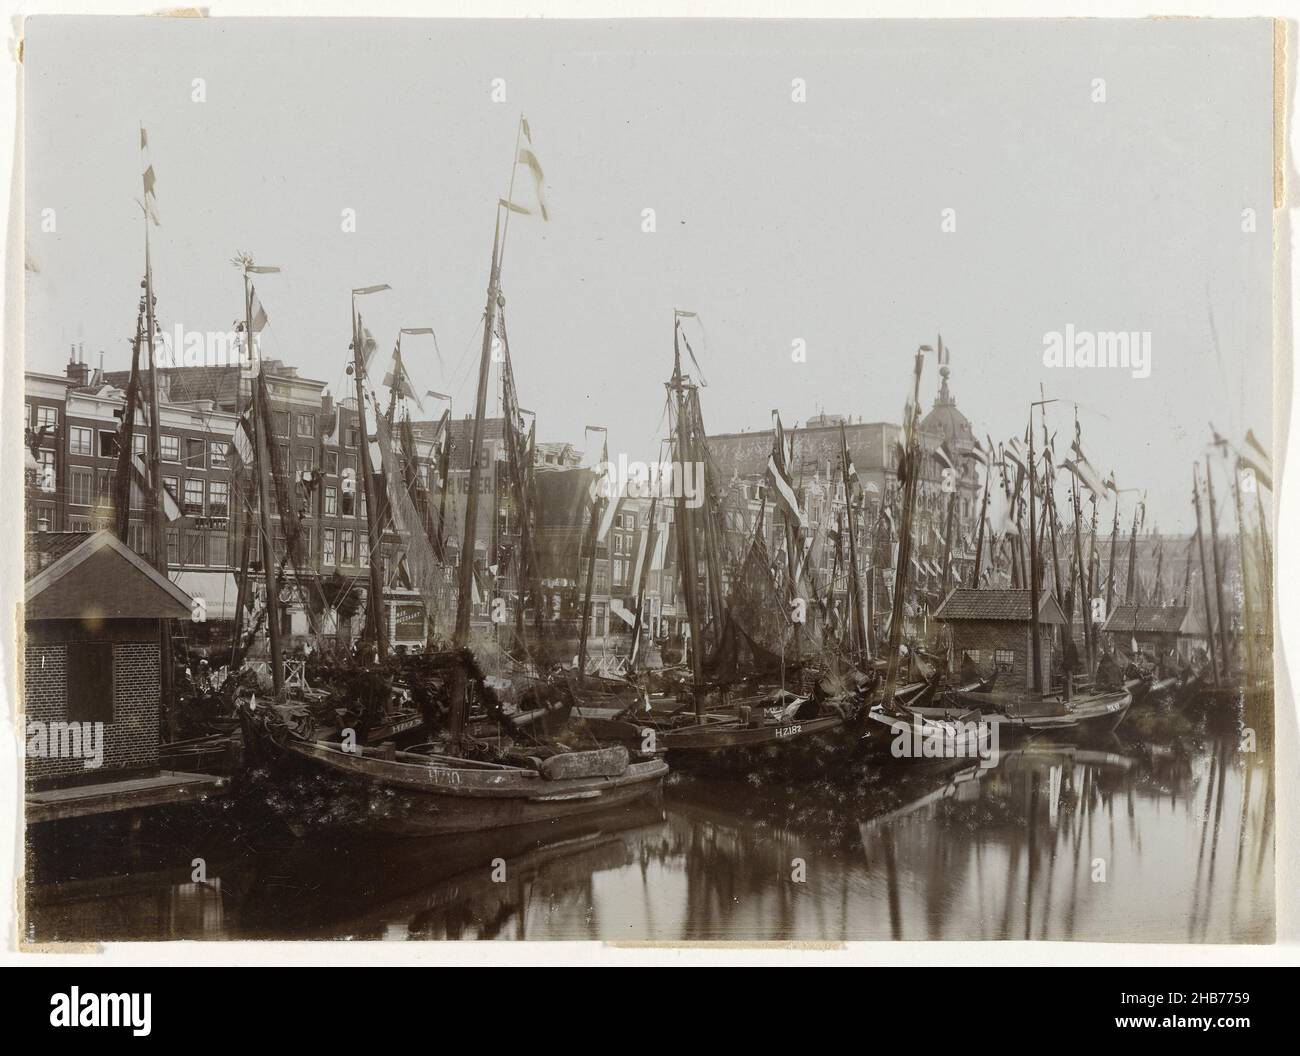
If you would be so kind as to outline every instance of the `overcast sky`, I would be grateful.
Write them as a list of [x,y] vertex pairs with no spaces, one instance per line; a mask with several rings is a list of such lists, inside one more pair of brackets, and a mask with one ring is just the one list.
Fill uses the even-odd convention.
[[[653,458],[671,364],[673,307],[698,311],[705,422],[714,432],[764,428],[775,406],[790,425],[820,411],[898,421],[913,350],[941,333],[952,350],[952,390],[980,436],[1020,433],[1038,391],[1074,401],[1098,467],[1149,493],[1149,526],[1189,527],[1190,462],[1203,454],[1210,419],[1222,432],[1268,434],[1271,399],[1271,25],[1265,21],[768,23],[495,23],[35,18],[25,23],[29,368],[61,372],[73,341],[125,368],[142,265],[138,123],[148,128],[162,225],[152,236],[161,325],[226,331],[242,310],[237,250],[285,270],[258,283],[271,322],[263,347],[344,394],[351,287],[387,281],[395,289],[362,302],[385,362],[398,326],[434,326],[443,362],[427,337],[406,339],[407,360],[418,387],[453,392],[457,415],[470,409],[496,201],[507,193],[518,114],[528,116],[553,219],[513,218],[503,278],[520,400],[539,414],[539,438],[582,442],[584,425],[608,425],[612,450]],[[1151,375],[1043,368],[1044,333],[1075,330],[1151,332]],[[1052,407],[1048,425],[1069,434],[1072,408]],[[1242,232],[1242,209],[1257,210],[1257,231]],[[55,209],[56,232],[41,232],[42,209]],[[791,362],[794,340],[806,341],[807,363]],[[342,231],[343,209],[356,210],[356,233]],[[492,101],[492,79],[505,78],[506,101]],[[806,81],[806,102],[791,101],[793,79]],[[956,231],[941,231],[943,209],[955,209]],[[645,208],[656,210],[656,232],[641,231]],[[938,379],[931,365],[924,387],[928,407]]]

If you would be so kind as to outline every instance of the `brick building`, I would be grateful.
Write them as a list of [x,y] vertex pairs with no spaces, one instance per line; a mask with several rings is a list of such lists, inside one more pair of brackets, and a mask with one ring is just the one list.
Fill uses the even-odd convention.
[[[159,419],[163,483],[181,511],[166,529],[168,575],[182,589],[205,600],[209,623],[187,626],[184,633],[202,641],[234,617],[238,586],[236,580],[248,510],[232,451],[237,413],[247,398],[247,382],[241,387],[238,366],[222,367],[171,367],[159,369]],[[304,576],[343,583],[358,604],[351,616],[337,620],[332,612],[314,613],[319,628],[347,642],[361,632],[368,584],[369,544],[364,493],[357,477],[361,431],[354,398],[335,403],[322,381],[300,377],[296,368],[268,359],[264,364],[274,423],[272,442],[290,502],[303,514]],[[93,531],[111,526],[118,429],[130,373],[92,371],[75,350],[64,376],[28,372],[25,379],[27,424],[34,444],[27,491],[27,528],[33,532]],[[386,562],[385,613],[392,641],[421,646],[429,630],[424,603],[397,561]],[[292,586],[275,602],[282,631],[291,638],[308,634],[310,591],[291,574]],[[155,545],[142,491],[133,485],[128,542],[134,551],[151,559]],[[277,509],[271,517],[276,554],[285,553],[285,533]],[[134,448],[143,455],[147,452],[147,428],[137,415]],[[417,469],[422,480],[429,481],[431,469],[426,457]],[[319,483],[312,487],[306,471],[320,470]],[[260,570],[260,551],[252,549],[253,570]],[[397,536],[391,532],[385,547],[397,548]],[[259,575],[254,594],[265,603]]]
[[[998,671],[1000,685],[1015,689],[1031,689],[1033,680],[1030,602],[1030,590],[955,588],[940,605],[934,616],[948,626],[951,636],[953,662],[959,668],[967,656],[984,671]],[[1043,591],[1037,607],[1040,639],[1040,686],[1049,688],[1055,665],[1053,642],[1057,629],[1065,624],[1065,617],[1053,595]]]
[[[26,777],[31,789],[156,773],[159,762],[160,710],[160,620],[189,620],[192,599],[109,532],[38,532],[28,539],[25,602],[25,652],[23,678],[27,738]],[[87,766],[92,728],[102,722],[98,766]]]
[[1205,649],[1207,644],[1207,631],[1203,609],[1196,609],[1189,605],[1134,605],[1124,604],[1115,606],[1102,628],[1120,648],[1127,652],[1136,640],[1140,651],[1163,657],[1173,650],[1183,659],[1189,660],[1198,649]]

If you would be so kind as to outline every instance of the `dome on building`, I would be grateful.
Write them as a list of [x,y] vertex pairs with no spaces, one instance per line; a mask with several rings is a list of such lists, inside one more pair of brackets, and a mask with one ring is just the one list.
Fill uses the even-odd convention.
[[945,362],[940,368],[941,381],[940,390],[932,409],[922,420],[921,426],[924,431],[943,438],[952,447],[960,451],[968,451],[976,444],[976,438],[970,423],[964,414],[958,409],[949,389],[950,366]]

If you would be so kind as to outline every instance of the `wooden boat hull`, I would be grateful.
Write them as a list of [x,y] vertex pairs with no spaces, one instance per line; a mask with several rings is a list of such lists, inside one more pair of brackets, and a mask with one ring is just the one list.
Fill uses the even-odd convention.
[[330,744],[293,739],[280,745],[280,760],[308,779],[318,779],[331,786],[325,795],[308,797],[308,803],[319,803],[322,809],[304,821],[359,828],[374,834],[420,836],[462,833],[540,823],[618,808],[660,791],[669,767],[660,759],[630,764],[617,776],[546,780],[537,771],[511,767],[490,768],[425,765],[345,752]]
[[[1133,698],[1129,691],[1097,695],[1090,698],[1076,698],[1059,714],[1027,712],[1013,708],[997,711],[985,711],[982,721],[998,723],[1001,736],[1020,733],[1027,734],[1052,733],[1086,735],[1104,735],[1114,732],[1129,711]],[[949,695],[973,708],[986,707],[991,702],[989,697],[957,691]]]
[[775,777],[795,777],[810,772],[821,772],[836,759],[857,749],[861,724],[856,717],[826,715],[808,719],[796,719],[777,724],[768,722],[758,726],[747,726],[735,721],[708,722],[663,732],[658,735],[658,745],[666,750],[669,763],[675,768],[728,773],[769,773]]

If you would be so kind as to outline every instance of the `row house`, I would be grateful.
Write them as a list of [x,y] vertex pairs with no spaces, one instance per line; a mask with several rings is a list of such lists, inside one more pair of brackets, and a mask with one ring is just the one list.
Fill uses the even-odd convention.
[[[271,453],[287,502],[302,515],[302,565],[276,602],[283,633],[305,641],[312,624],[346,641],[360,633],[368,583],[369,548],[364,491],[358,476],[362,432],[354,398],[335,403],[321,381],[300,377],[296,369],[272,359],[264,362],[273,420]],[[165,530],[170,578],[189,594],[204,599],[208,618],[218,625],[233,618],[247,505],[242,478],[236,473],[233,443],[237,414],[248,397],[237,367],[165,367],[159,370],[159,424],[163,483],[181,511]],[[64,376],[28,372],[25,381],[32,486],[28,490],[27,525],[31,531],[88,531],[110,526],[119,427],[130,373],[93,371],[74,357]],[[430,630],[423,600],[406,578],[400,561],[386,564],[385,615],[392,642],[422,647]],[[155,548],[142,492],[133,488],[128,543],[138,553],[151,557]],[[277,508],[271,518],[275,553],[284,554],[288,541]],[[325,589],[327,611],[315,613],[317,595],[297,578],[318,580]],[[134,446],[143,455],[147,450],[147,428],[138,416]],[[260,549],[252,547],[252,569],[260,571]],[[385,536],[385,548],[396,548],[396,535]]]

